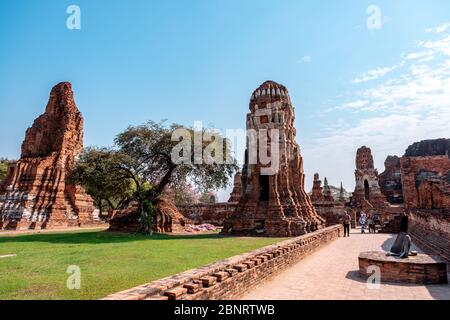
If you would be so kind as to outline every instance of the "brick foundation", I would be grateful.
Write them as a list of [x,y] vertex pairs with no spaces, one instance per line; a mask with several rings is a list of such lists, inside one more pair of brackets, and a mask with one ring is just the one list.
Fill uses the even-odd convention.
[[238,299],[249,291],[320,248],[343,234],[342,226],[338,225],[327,228],[273,245],[202,267],[188,271],[108,296],[103,300],[225,300]]
[[381,282],[390,282],[416,284],[420,284],[424,285],[431,284],[444,284],[448,283],[447,276],[447,266],[445,262],[436,258],[431,257],[427,255],[421,254],[417,256],[411,256],[406,259],[401,259],[390,256],[386,256],[386,252],[362,252],[359,257],[359,272],[362,277],[372,276],[373,272],[368,272],[368,268],[371,266],[376,266],[380,268],[381,274]]

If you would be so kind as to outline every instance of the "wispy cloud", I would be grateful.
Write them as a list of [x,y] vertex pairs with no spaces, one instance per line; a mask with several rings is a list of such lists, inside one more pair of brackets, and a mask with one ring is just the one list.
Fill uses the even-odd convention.
[[308,55],[307,56],[303,56],[298,62],[299,63],[308,63],[312,62],[312,57]]
[[364,73],[359,77],[355,79],[352,80],[352,83],[356,83],[356,84],[360,83],[364,83],[373,80],[383,77],[394,70],[399,66],[394,66],[392,67],[383,67],[374,69]]
[[[418,41],[410,52],[399,57],[399,62],[393,67],[373,69],[352,82],[360,83],[378,79],[372,83],[368,83],[366,89],[356,89],[350,93],[351,98],[327,110],[349,120],[345,122],[331,122],[316,138],[304,144],[305,164],[306,171],[316,171],[317,167],[326,168],[322,175],[336,176],[335,168],[339,167],[340,178],[349,185],[353,180],[353,170],[355,153],[358,147],[365,145],[371,147],[379,170],[383,171],[382,165],[386,156],[390,154],[402,155],[408,145],[420,140],[446,137],[450,138],[450,34],[450,22],[447,27],[442,26],[433,28],[440,38]],[[330,153],[333,155],[333,165],[327,165]],[[346,117],[343,113],[350,113]]]
[[430,28],[426,29],[426,32],[431,33],[442,33],[450,29],[450,23],[445,23],[433,28]]

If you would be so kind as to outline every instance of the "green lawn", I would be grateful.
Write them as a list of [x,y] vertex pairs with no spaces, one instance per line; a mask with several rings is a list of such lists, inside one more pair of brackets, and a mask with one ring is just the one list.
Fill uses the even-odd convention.
[[[283,239],[253,238],[238,238],[222,237],[216,234],[184,236],[155,235],[151,238],[140,235],[131,235],[115,234],[103,231],[86,231],[84,232],[75,232],[13,236],[0,236],[0,255],[17,254],[17,257],[0,258],[0,299],[95,299],[167,276],[229,257],[277,242]],[[78,265],[81,270],[81,290],[70,290],[66,288],[66,281],[69,276],[66,272],[69,265]]]

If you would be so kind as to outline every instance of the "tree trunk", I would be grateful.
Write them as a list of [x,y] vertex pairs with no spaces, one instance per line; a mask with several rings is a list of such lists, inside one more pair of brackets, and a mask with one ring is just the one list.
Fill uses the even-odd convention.
[[143,203],[140,199],[139,201],[140,215],[140,233],[147,234],[146,225],[146,219],[147,221],[146,213],[144,210]]

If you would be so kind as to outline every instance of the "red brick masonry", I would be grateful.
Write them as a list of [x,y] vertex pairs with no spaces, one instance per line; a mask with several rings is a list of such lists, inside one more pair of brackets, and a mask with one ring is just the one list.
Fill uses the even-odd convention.
[[320,248],[343,234],[342,226],[337,225],[266,247],[202,267],[181,273],[108,296],[102,300],[224,300],[237,299],[249,291]]
[[420,254],[417,256],[412,256],[407,259],[401,259],[390,256],[386,256],[386,252],[371,251],[373,252],[364,252],[359,255],[359,272],[361,276],[366,277],[373,275],[368,270],[369,266],[379,266],[381,273],[381,282],[391,282],[417,284],[444,284],[448,283],[447,276],[447,264],[443,261],[433,257],[424,254]]

